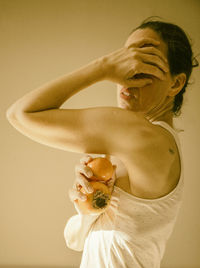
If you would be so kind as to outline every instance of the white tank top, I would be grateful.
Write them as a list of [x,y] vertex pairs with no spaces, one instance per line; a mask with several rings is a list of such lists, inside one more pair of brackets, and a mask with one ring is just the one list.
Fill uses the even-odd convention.
[[156,268],[160,268],[160,263],[163,257],[167,240],[168,240],[173,230],[182,201],[184,181],[183,178],[183,165],[181,148],[177,132],[166,123],[162,121],[154,121],[153,124],[157,124],[166,129],[174,136],[179,152],[181,164],[181,172],[179,181],[176,187],[168,194],[160,198],[154,199],[144,199],[136,197],[124,191],[120,188],[115,186],[111,198],[110,205],[105,212],[99,215],[76,215],[71,217],[67,223],[64,232],[66,243],[69,248],[79,251],[83,251],[80,268]]

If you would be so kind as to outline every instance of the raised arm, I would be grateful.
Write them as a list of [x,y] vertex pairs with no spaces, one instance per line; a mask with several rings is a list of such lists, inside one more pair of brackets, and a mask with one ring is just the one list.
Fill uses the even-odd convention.
[[[127,87],[135,86],[137,87],[144,86],[151,82],[150,78],[131,79],[132,76],[143,71],[147,73],[154,73],[163,80],[163,72],[155,65],[139,63],[138,59],[133,57],[135,53],[131,46],[122,48],[108,55],[104,56],[69,74],[65,75],[34,90],[28,93],[13,104],[7,111],[7,117],[10,123],[19,131],[33,140],[46,145],[68,151],[83,153],[106,154],[110,155],[125,154],[136,146],[144,143],[143,132],[148,133],[147,138],[155,134],[150,123],[144,118],[131,111],[116,107],[100,107],[81,109],[59,109],[64,102],[82,89],[102,80],[109,80]],[[134,46],[140,46],[148,40],[144,39]],[[148,53],[152,53],[152,48],[148,48]],[[161,62],[155,57],[158,62],[161,68]],[[152,44],[156,40],[150,40]],[[137,143],[133,142],[137,140]]]

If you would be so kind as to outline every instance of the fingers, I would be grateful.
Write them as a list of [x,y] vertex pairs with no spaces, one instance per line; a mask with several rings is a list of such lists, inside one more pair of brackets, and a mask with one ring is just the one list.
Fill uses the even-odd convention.
[[[69,189],[68,194],[71,202],[73,202],[73,203],[78,200],[84,201],[88,199],[87,198],[86,194],[85,194],[80,191],[82,187],[83,187],[86,192],[90,194],[94,191],[93,187],[92,187],[90,182],[87,180],[93,176],[93,172],[92,171],[87,165],[87,163],[91,161],[93,158],[88,155],[83,157],[80,160],[81,163],[76,165],[75,168],[75,172],[76,178],[74,182],[73,187],[72,189]],[[114,183],[116,179],[115,171],[116,167],[117,166],[112,166],[114,167],[114,171],[111,180],[109,181],[109,185],[110,189],[113,188]],[[103,157],[107,157],[106,155]]]
[[68,194],[69,197],[71,202],[73,202],[79,199],[79,200],[84,201],[86,201],[87,198],[86,195],[79,191],[73,188],[71,189],[69,189]]
[[93,173],[90,167],[84,164],[77,164],[75,167],[75,174],[78,175],[81,173],[84,175],[85,175],[85,177],[91,178],[93,175]]
[[131,47],[141,47],[147,44],[150,45],[158,46],[160,43],[160,42],[152,38],[143,38],[139,40],[132,43],[128,46],[128,48]]
[[[130,74],[130,77],[125,80],[126,83],[128,87],[142,87],[152,83],[154,77],[158,78],[160,80],[165,80],[166,78],[166,73],[162,70],[152,61],[151,64],[150,64],[146,62],[138,61],[132,68],[133,71],[131,72],[134,74]],[[167,71],[168,70],[165,66],[165,70]],[[160,63],[160,66],[162,66],[162,63]]]
[[93,192],[93,188],[90,183],[87,179],[93,176],[93,172],[92,171],[86,164],[92,160],[93,158],[88,155],[83,157],[80,160],[81,164],[77,164],[75,167],[75,172],[76,178],[73,185],[73,189],[69,189],[68,195],[69,194],[70,201],[74,202],[74,201],[78,199],[82,201],[84,201],[87,199],[86,194],[85,194],[80,191],[83,186],[84,190],[88,193],[92,193]]
[[90,183],[81,173],[77,173],[76,175],[76,179],[73,187],[77,189],[78,190],[79,190],[83,187],[85,191],[89,193],[89,194],[93,192],[93,188]]
[[168,60],[167,59],[161,51],[157,48],[152,46],[147,46],[149,47],[135,48],[129,48],[132,52],[133,59],[133,63],[134,75],[130,78],[132,79],[137,77],[134,77],[135,74],[142,74],[140,73],[151,75],[156,77],[161,80],[165,80],[166,76],[165,75],[169,70]]
[[168,60],[167,59],[159,49],[154,47],[145,47],[141,48],[137,49],[139,50],[135,49],[137,52],[138,50],[143,53],[146,53],[158,56],[162,60],[166,63],[168,63]]
[[143,62],[146,63],[151,64],[156,66],[164,73],[169,71],[169,67],[167,63],[160,57],[158,55],[144,54],[142,55],[144,55],[142,59]]
[[108,159],[110,162],[111,160],[111,156],[107,154],[103,154],[102,157]]
[[[142,79],[143,73],[146,74],[153,76],[159,79],[160,80],[165,80],[166,78],[165,73],[156,66],[157,65],[145,63],[140,63],[141,67],[137,68],[140,70],[138,72],[136,69],[136,73],[133,77],[133,79]],[[141,72],[142,69],[142,74]]]
[[142,87],[152,84],[153,80],[152,79],[144,78],[137,78],[137,75],[136,75],[132,77],[127,79],[124,84],[127,87]]
[[117,166],[115,165],[113,165],[113,173],[111,178],[115,180],[116,178],[116,170]]
[[93,158],[91,156],[87,155],[85,156],[83,156],[80,160],[81,165],[82,164],[86,164],[90,162]]

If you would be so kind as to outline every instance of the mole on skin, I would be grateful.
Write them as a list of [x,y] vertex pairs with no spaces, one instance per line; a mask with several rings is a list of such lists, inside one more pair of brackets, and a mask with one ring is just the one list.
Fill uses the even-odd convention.
[[173,154],[174,154],[174,153],[173,149],[169,148],[169,152]]

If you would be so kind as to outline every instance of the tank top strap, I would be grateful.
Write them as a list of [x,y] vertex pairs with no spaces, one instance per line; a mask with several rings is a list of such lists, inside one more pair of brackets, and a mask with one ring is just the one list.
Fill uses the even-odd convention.
[[151,121],[152,124],[159,125],[169,131],[173,136],[178,146],[178,150],[179,148],[181,152],[181,150],[180,141],[178,135],[178,130],[173,129],[169,124],[163,121]]
[[182,180],[184,179],[182,179],[184,172],[183,157],[181,145],[180,140],[178,134],[178,130],[173,129],[169,124],[163,121],[151,121],[152,124],[159,125],[164,128],[172,134],[174,138],[179,152],[179,156],[181,165],[181,170],[180,179],[178,185],[180,185]]

